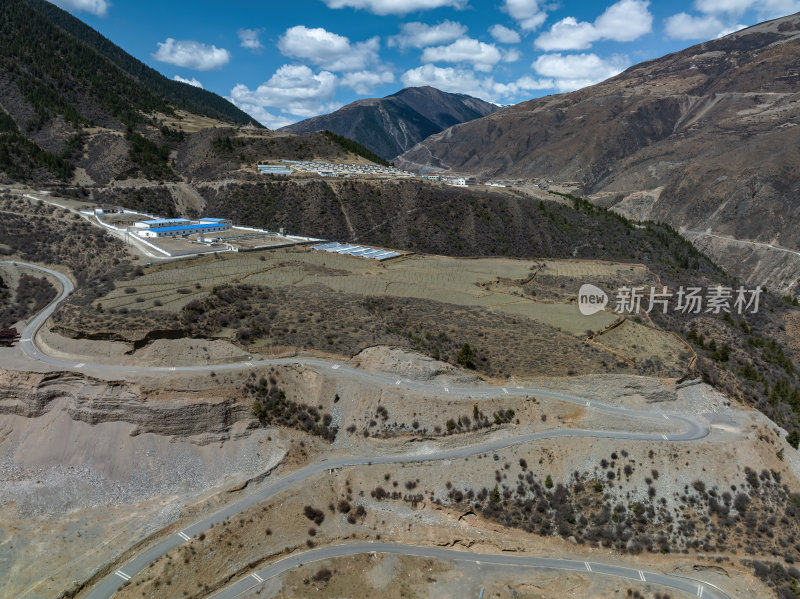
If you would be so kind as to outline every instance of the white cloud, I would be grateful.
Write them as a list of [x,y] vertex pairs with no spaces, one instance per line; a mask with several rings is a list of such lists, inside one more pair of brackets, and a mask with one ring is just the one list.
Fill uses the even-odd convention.
[[97,16],[103,17],[106,16],[110,3],[106,0],[53,0],[53,3],[66,10],[72,10],[88,12]]
[[172,38],[168,38],[164,43],[158,43],[159,50],[151,55],[157,60],[177,66],[203,71],[217,69],[226,65],[230,60],[230,53],[226,50],[194,41],[188,40],[177,41]]
[[597,83],[622,72],[628,65],[628,59],[621,57],[602,58],[592,53],[586,54],[563,55],[557,53],[539,56],[531,66],[542,77],[553,79],[555,84],[554,88],[560,91],[571,91]]
[[494,44],[487,44],[471,38],[462,38],[446,46],[437,46],[425,48],[420,59],[425,63],[438,62],[471,63],[475,69],[482,71],[490,71],[502,58],[501,53]]
[[794,0],[695,0],[694,5],[698,11],[708,14],[717,14],[740,15],[749,10],[755,10],[759,19],[764,20],[787,15],[800,11],[800,1]]
[[268,128],[273,130],[293,123],[303,119],[300,117],[290,117],[285,115],[275,114],[269,111],[262,106],[246,103],[238,103],[231,97],[227,97],[226,99],[237,105],[241,109],[252,117],[257,121]]
[[716,34],[716,38],[720,38],[740,30],[744,29],[748,27],[748,25],[741,24],[737,24],[730,27],[726,27],[721,30]]
[[653,18],[648,9],[650,2],[646,0],[622,0],[608,7],[595,21],[595,26],[602,39],[612,40],[622,42],[631,42],[652,31]]
[[488,31],[497,42],[509,44],[519,43],[522,40],[518,32],[499,24],[494,24]]
[[745,12],[758,2],[752,0],[696,0],[694,4],[699,11],[706,13],[728,13],[739,14]]
[[577,50],[589,48],[593,42],[598,39],[598,32],[593,24],[586,22],[579,22],[573,17],[567,17],[552,25],[550,29],[538,36],[534,43],[537,48],[547,51],[556,50]]
[[189,78],[191,79],[184,78],[178,75],[176,75],[172,78],[176,81],[190,85],[196,87],[203,89],[203,86],[201,82],[195,78]]
[[254,51],[261,50],[263,46],[259,39],[260,31],[259,29],[239,29],[237,33],[241,41],[240,45],[242,47],[250,49]]
[[503,10],[516,20],[521,28],[526,31],[534,30],[543,24],[546,19],[546,12],[540,9],[538,0],[504,0]]
[[567,17],[557,22],[546,32],[541,34],[535,41],[536,47],[546,51],[561,50],[577,50],[590,48],[593,42],[601,40],[610,40],[622,42],[629,42],[635,40],[651,31],[653,18],[648,9],[649,0],[620,0],[607,8],[593,23],[578,21],[573,17]]
[[323,28],[308,28],[302,25],[290,28],[279,38],[278,46],[281,52],[288,56],[305,60],[326,70],[335,71],[354,71],[363,70],[371,63],[378,61],[379,38],[375,37],[366,41],[353,44],[348,38],[328,31]]
[[351,0],[323,0],[328,8],[335,9],[345,8],[364,9],[379,15],[402,15],[417,11],[428,10],[444,7],[450,7],[460,9],[466,6],[468,0]]
[[333,73],[326,71],[315,73],[306,65],[282,65],[270,79],[253,90],[242,84],[238,84],[231,90],[230,99],[238,106],[266,124],[256,112],[270,106],[300,117],[310,117],[333,109],[332,102],[336,88],[337,78]]
[[359,94],[369,94],[377,87],[381,85],[395,82],[394,74],[391,71],[385,70],[383,71],[361,71],[346,73],[341,77],[341,84],[349,87]]
[[756,3],[756,7],[760,18],[765,19],[783,16],[795,13],[800,11],[800,1],[794,0],[762,0]]
[[524,76],[516,80],[505,83],[495,81],[492,76],[479,76],[473,70],[450,67],[440,67],[431,64],[427,64],[408,71],[401,76],[402,83],[408,87],[429,85],[448,92],[465,94],[494,102],[517,99],[519,95],[525,92],[537,90],[553,89],[556,83],[553,79],[543,78],[538,79],[528,76]]
[[515,62],[519,60],[523,55],[516,49],[512,48],[504,52],[503,53],[502,61],[508,63]]
[[716,36],[723,28],[722,23],[715,17],[710,15],[702,16],[693,16],[683,12],[669,17],[665,20],[665,29],[667,34],[670,38],[687,40],[694,39],[710,39]]
[[467,27],[457,22],[446,20],[438,24],[430,25],[419,22],[409,22],[401,25],[401,33],[389,38],[388,45],[404,49],[410,47],[420,48],[449,42],[457,39],[467,33]]
[[465,69],[459,69],[451,67],[438,67],[431,64],[427,64],[408,71],[401,76],[402,83],[407,87],[431,86],[441,90],[453,93],[462,93],[478,97],[486,98],[486,80],[479,79],[473,71]]
[[521,90],[531,91],[540,90],[553,89],[556,87],[555,80],[546,78],[544,79],[535,79],[529,76],[522,76],[514,84]]

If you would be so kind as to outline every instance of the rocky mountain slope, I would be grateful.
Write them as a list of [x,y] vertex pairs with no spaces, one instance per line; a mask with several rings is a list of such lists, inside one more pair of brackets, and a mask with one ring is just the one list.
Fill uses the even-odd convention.
[[[663,220],[679,227],[745,240],[763,242],[800,250],[800,174],[798,82],[800,78],[800,15],[793,15],[761,24],[685,50],[633,66],[620,75],[587,89],[525,102],[479,120],[458,125],[430,137],[404,154],[397,162],[406,169],[451,171],[491,177],[572,182],[580,192],[633,218]],[[796,290],[799,280],[790,278],[777,287]],[[715,242],[716,258],[723,258],[729,246]],[[741,276],[752,275],[752,271],[738,270]]]
[[[164,177],[168,169],[153,167],[167,159],[170,150],[162,147],[164,142],[182,139],[182,124],[197,119],[217,124],[248,125],[253,122],[249,116],[216,94],[167,79],[131,56],[74,17],[43,0],[7,0],[0,4],[0,173],[13,180],[68,180],[83,157],[94,163],[108,154],[130,154],[131,161],[140,165],[147,176]],[[151,139],[157,131],[163,139]]]
[[57,115],[75,126],[85,119],[100,124],[118,121],[128,125],[137,120],[136,111],[150,112],[154,111],[167,112],[176,108],[229,123],[242,125],[252,123],[253,119],[226,100],[211,92],[171,80],[148,67],[70,14],[43,0],[6,0],[0,7],[0,75],[3,81],[3,106],[19,124],[30,130],[38,129]]
[[282,128],[281,130],[293,133],[304,133],[328,130],[357,141],[383,158],[390,160],[409,149],[417,143],[430,136],[456,124],[473,120],[500,110],[498,106],[470,96],[443,92],[432,87],[426,86],[405,89],[384,98],[358,100],[332,113],[311,118]]

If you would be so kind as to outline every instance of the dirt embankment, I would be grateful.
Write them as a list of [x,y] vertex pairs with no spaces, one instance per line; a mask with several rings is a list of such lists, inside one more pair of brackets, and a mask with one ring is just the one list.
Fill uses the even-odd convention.
[[105,422],[123,421],[136,425],[135,433],[153,433],[164,435],[188,436],[209,434],[216,438],[228,435],[232,424],[252,419],[252,414],[237,392],[221,389],[202,397],[192,394],[167,400],[152,401],[128,384],[120,382],[105,382],[78,374],[62,373],[42,374],[0,371],[0,414],[10,414],[33,418],[41,416],[50,411],[57,401],[73,420],[94,424]]

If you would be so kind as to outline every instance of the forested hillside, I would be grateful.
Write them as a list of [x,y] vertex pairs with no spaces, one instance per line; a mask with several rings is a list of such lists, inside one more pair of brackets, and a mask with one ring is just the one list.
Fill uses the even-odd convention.
[[154,94],[173,106],[193,113],[210,117],[233,124],[246,124],[251,123],[260,126],[254,119],[220,96],[206,90],[168,79],[132,56],[93,29],[63,10],[44,0],[25,0],[26,3],[41,13],[52,23],[86,44],[100,55],[110,61]]
[[[170,80],[140,62],[67,13],[42,0],[4,0],[0,5],[0,137],[0,179],[48,181],[69,179],[84,154],[129,156],[120,161],[112,177],[142,162],[142,146],[121,149],[118,138],[101,132],[90,138],[87,129],[124,133],[126,142],[142,141],[131,132],[137,128],[139,134],[156,133],[158,128],[151,115],[157,114],[177,118],[174,110],[216,119],[222,123],[245,124],[253,122],[250,117],[222,98],[209,92]],[[152,141],[161,149],[167,141],[175,142],[177,137],[162,129],[163,140]],[[170,175],[166,168],[141,169],[155,176]],[[143,148],[150,154],[159,155],[151,148]],[[149,133],[142,127],[156,125]]]

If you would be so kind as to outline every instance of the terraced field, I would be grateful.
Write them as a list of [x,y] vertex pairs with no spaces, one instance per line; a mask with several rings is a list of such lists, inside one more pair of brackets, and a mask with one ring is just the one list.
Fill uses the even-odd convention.
[[[494,286],[498,280],[526,281],[540,265],[532,261],[499,258],[461,259],[436,256],[412,256],[383,263],[301,249],[287,249],[268,252],[198,258],[192,261],[154,267],[125,286],[120,286],[99,302],[106,308],[150,309],[157,308],[177,312],[194,299],[205,297],[216,286],[242,284],[272,288],[322,286],[339,293],[360,296],[410,298],[485,309],[502,314],[522,317],[577,335],[588,329],[601,330],[614,321],[613,314],[603,313],[590,317],[580,316],[575,305],[537,301],[508,285]],[[603,278],[616,278],[623,267],[598,263],[568,263],[562,266],[549,266],[557,273],[563,269],[574,277],[581,276],[581,270]]]

